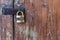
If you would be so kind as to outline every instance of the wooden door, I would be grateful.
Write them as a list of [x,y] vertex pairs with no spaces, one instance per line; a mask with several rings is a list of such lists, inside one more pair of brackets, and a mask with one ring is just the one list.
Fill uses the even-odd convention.
[[21,5],[25,6],[26,20],[27,21],[23,24],[18,24],[17,25],[16,20],[14,17],[14,25],[15,29],[13,34],[13,24],[12,25],[13,21],[12,15],[2,15],[2,8],[5,7],[13,7],[12,5],[13,1],[14,0],[0,0],[0,40],[13,40],[13,36],[14,34],[14,40],[60,40],[60,0],[15,0],[14,2],[14,8],[19,8],[20,4]]

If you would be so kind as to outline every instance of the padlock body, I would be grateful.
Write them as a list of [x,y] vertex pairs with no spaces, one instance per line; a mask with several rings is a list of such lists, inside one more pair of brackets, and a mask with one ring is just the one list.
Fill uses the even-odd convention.
[[20,15],[17,14],[16,17],[16,22],[19,23],[24,23],[25,22],[24,19],[24,14]]

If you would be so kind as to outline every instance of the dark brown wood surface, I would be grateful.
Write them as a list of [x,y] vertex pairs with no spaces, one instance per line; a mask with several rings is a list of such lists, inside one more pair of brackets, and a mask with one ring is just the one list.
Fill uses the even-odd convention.
[[[60,40],[60,0],[15,0],[15,2],[14,2],[14,8],[19,8],[20,5],[22,5],[25,6],[25,9],[26,9],[26,22],[24,24],[18,24],[16,23],[16,19],[14,18],[14,23],[15,25],[14,26],[15,27],[15,37],[14,38],[15,38],[15,40]],[[2,7],[6,6],[6,7],[9,6],[9,7],[12,7],[12,0],[10,0],[11,3],[10,4],[6,4],[10,2],[8,0],[5,0],[5,2],[3,2],[4,0],[0,0],[0,40],[13,40],[13,24],[12,23],[13,21],[12,21],[12,15],[1,15],[2,12]],[[7,2],[8,1],[8,2]],[[15,17],[15,16],[14,17]]]

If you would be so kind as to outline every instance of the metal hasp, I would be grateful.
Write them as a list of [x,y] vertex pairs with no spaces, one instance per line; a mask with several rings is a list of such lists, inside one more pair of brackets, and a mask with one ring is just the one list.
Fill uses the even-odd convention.
[[18,8],[16,8],[4,7],[2,11],[3,15],[15,15],[16,17],[16,22],[19,23],[24,23],[25,21],[25,9],[23,5],[22,5]]

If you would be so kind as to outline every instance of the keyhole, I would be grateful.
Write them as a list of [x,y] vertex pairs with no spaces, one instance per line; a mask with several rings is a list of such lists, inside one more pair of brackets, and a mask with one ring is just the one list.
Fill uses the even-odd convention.
[[20,13],[19,11],[18,15],[22,15],[21,11]]

